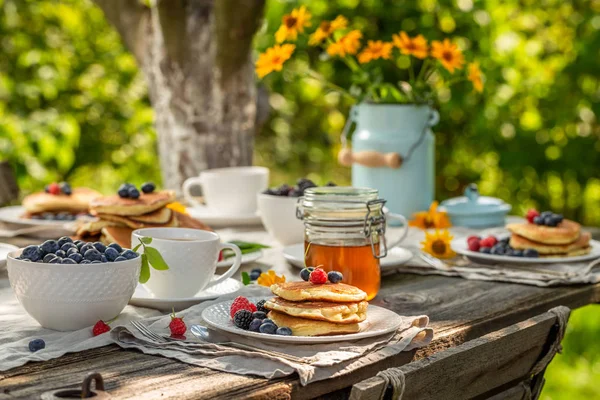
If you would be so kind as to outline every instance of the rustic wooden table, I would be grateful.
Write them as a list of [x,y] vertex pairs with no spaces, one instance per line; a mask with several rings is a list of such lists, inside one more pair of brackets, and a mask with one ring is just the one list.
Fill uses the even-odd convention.
[[[169,359],[123,350],[115,345],[69,355],[43,363],[31,363],[0,374],[0,399],[39,398],[39,394],[46,391],[80,384],[86,374],[95,370],[104,376],[106,389],[114,398],[211,399],[263,398],[269,399],[347,398],[351,385],[373,376],[379,371],[424,358],[541,314],[560,304],[573,309],[600,301],[600,284],[551,288],[542,288],[522,285],[468,280],[435,276],[422,276],[403,274],[391,274],[382,278],[382,288],[373,303],[393,310],[402,315],[428,314],[436,335],[430,346],[415,352],[407,352],[361,369],[340,378],[318,382],[302,387],[294,376],[272,381],[260,378],[230,374],[185,364]],[[290,278],[297,276],[298,270],[285,262],[278,249],[270,249],[258,264],[267,265]],[[239,231],[225,230],[220,232],[225,240],[234,238],[264,241],[269,240],[263,231]],[[0,290],[9,290],[6,272],[0,272]],[[27,244],[32,240],[20,238],[15,240],[7,240],[19,245]],[[255,264],[243,267],[246,271],[255,268]]]

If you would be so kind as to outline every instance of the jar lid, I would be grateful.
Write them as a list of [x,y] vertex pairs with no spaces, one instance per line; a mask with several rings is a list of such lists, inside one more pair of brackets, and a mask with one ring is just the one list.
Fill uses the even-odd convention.
[[478,214],[482,215],[502,212],[505,213],[511,209],[511,206],[500,199],[492,197],[480,196],[476,184],[471,184],[464,190],[464,196],[454,198],[443,201],[440,205],[442,207],[451,215],[468,215]]

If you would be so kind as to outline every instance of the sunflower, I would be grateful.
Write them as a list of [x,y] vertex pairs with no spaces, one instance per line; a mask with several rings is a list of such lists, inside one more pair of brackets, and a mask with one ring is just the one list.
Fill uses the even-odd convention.
[[281,275],[282,276],[278,276],[273,270],[269,270],[269,271],[263,273],[258,277],[257,282],[259,285],[269,287],[273,284],[278,283],[282,283],[286,281],[285,276]]
[[276,45],[266,50],[264,53],[260,54],[255,66],[258,77],[261,78],[274,71],[281,71],[284,63],[290,58],[295,49],[295,45],[289,44],[285,44],[283,45]]
[[303,33],[305,27],[311,26],[311,14],[307,11],[305,6],[302,6],[297,9],[293,9],[291,13],[283,16],[281,25],[275,34],[276,41],[279,43],[289,40],[293,41],[297,39],[298,33]]
[[348,21],[345,17],[340,15],[332,21],[322,21],[319,27],[310,37],[309,41],[309,45],[315,46],[321,43],[325,39],[329,38],[335,31],[346,28],[348,23]]
[[167,206],[165,206],[173,211],[178,212],[182,214],[187,214],[186,208],[182,203],[178,202],[174,202],[167,204]]
[[454,69],[462,69],[464,63],[464,59],[461,51],[456,44],[450,42],[450,40],[446,38],[443,42],[437,41],[432,41],[431,55],[439,60],[442,64],[450,73],[454,73]]
[[475,62],[474,63],[470,63],[468,66],[468,80],[472,82],[474,89],[478,92],[482,92],[483,90],[483,84],[481,71],[479,68],[479,64]]
[[450,243],[453,238],[450,234],[448,230],[439,231],[436,229],[435,233],[431,233],[425,232],[425,240],[421,243],[423,251],[437,258],[441,259],[454,257],[456,254],[451,248]]
[[368,41],[367,47],[358,55],[358,59],[360,63],[367,63],[373,60],[380,59],[378,58],[390,59],[393,45],[392,43],[385,42],[379,40],[375,41]]
[[400,49],[401,53],[407,55],[411,55],[417,58],[421,59],[425,59],[428,54],[428,47],[426,39],[421,34],[411,39],[403,30],[397,35],[392,35],[393,42],[396,47]]
[[409,221],[409,226],[416,227],[422,229],[427,229],[431,228],[442,229],[451,227],[451,224],[449,220],[446,212],[438,211],[437,212],[438,202],[433,200],[428,211],[423,211],[417,212],[413,214],[414,219]]
[[345,35],[340,38],[335,42],[330,44],[327,49],[327,53],[332,56],[338,56],[343,57],[349,54],[356,54],[360,46],[360,40],[362,37],[362,33],[358,30],[352,30]]

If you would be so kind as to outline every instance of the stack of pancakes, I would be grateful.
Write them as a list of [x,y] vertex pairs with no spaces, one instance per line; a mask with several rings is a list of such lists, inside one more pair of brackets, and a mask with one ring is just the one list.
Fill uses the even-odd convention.
[[567,257],[578,256],[588,254],[591,250],[590,244],[591,234],[588,232],[582,232],[580,224],[565,219],[555,227],[525,223],[508,224],[507,229],[512,233],[509,244],[513,249],[536,249],[541,257]]
[[354,333],[359,332],[360,328],[359,323],[366,319],[368,303],[366,299],[366,293],[356,287],[340,283],[313,284],[309,282],[302,281],[298,282],[288,282],[273,284],[270,290],[277,296],[265,302],[264,307],[269,310],[268,317],[278,326],[291,328],[293,336],[318,336]]
[[86,239],[97,237],[105,244],[115,242],[126,248],[131,248],[131,232],[136,229],[151,227],[181,227],[208,230],[209,227],[187,215],[172,210],[166,206],[175,200],[175,193],[171,191],[157,191],[148,194],[142,193],[138,199],[122,198],[117,195],[99,197],[93,200],[89,206],[90,213],[96,218],[81,223],[76,231],[79,238]]
[[82,187],[73,189],[70,195],[62,194],[52,194],[44,192],[37,192],[27,196],[23,199],[22,204],[26,212],[24,218],[30,218],[34,216],[49,213],[55,214],[66,213],[76,215],[76,214],[87,213],[90,202],[95,198],[101,196],[100,193],[88,188]]

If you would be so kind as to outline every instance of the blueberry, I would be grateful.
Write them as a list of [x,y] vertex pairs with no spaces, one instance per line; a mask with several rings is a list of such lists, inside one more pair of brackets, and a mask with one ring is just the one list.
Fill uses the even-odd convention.
[[523,257],[523,251],[521,250],[515,249],[514,248],[512,256],[513,255],[515,257]]
[[138,254],[129,249],[125,249],[120,255],[126,259],[130,260],[135,258],[138,257]]
[[66,243],[73,243],[73,241],[70,237],[64,236],[60,238],[59,238],[57,242],[60,249]]
[[539,255],[538,251],[534,249],[527,249],[523,251],[523,257],[537,258]]
[[55,254],[49,253],[44,256],[43,261],[45,263],[50,263],[56,256]]
[[343,279],[343,274],[337,271],[332,271],[327,274],[328,280],[332,283],[337,283],[342,281]]
[[84,253],[91,249],[95,249],[92,244],[93,243],[86,243],[79,249],[81,254],[86,254]]
[[105,255],[103,253],[101,256],[101,260],[99,260],[103,263],[107,263],[108,261]]
[[550,222],[549,226],[553,226],[553,227],[557,226],[561,223],[563,219],[562,217],[557,215],[554,215],[550,217]]
[[62,262],[63,258],[58,256],[54,256],[56,257],[54,258],[48,263],[53,264],[60,264]]
[[66,252],[62,250],[57,250],[55,253],[56,256],[59,257],[63,258],[66,257]]
[[261,311],[257,311],[253,313],[252,316],[255,319],[260,319],[261,321],[267,318],[267,316],[265,312]]
[[337,185],[337,184],[331,181],[329,182],[324,186],[329,187],[336,187]]
[[62,245],[60,249],[65,252],[66,252],[70,249],[73,248],[77,249],[77,246],[72,243],[66,243]]
[[546,218],[547,217],[552,216],[553,213],[550,211],[545,211],[540,214],[540,215],[542,218]]
[[55,219],[59,221],[66,221],[69,216],[69,214],[64,212],[60,212],[62,213],[58,213],[55,215]]
[[74,260],[70,258],[64,258],[61,260],[61,264],[76,264],[78,263]]
[[511,256],[513,256],[513,249],[509,248],[507,248],[504,255],[509,256],[513,257]]
[[60,249],[58,243],[54,240],[48,240],[44,242],[43,242],[41,246],[40,246],[43,251],[47,254],[51,253],[55,253],[55,252]]
[[126,185],[128,184],[122,184],[119,188],[117,194],[118,192],[119,197],[124,198],[128,198],[129,196],[129,187]]
[[506,246],[509,244],[510,238],[511,237],[507,237],[500,239],[499,242],[500,243]]
[[133,199],[137,199],[140,197],[140,193],[137,188],[133,187],[131,189],[131,186],[128,190],[128,196]]
[[86,243],[87,242],[81,241],[77,241],[80,243],[76,243],[76,245],[79,251],[81,252],[81,250]]
[[498,244],[494,246],[491,249],[490,253],[494,255],[504,255],[506,252],[506,250],[504,246]]
[[70,248],[66,251],[66,255],[69,256],[72,254],[76,254],[75,253],[79,254],[79,249],[78,251],[77,247],[72,247]]
[[30,245],[30,246],[25,247],[21,255],[23,259],[27,259],[34,262],[41,260],[43,256],[42,250],[38,246],[34,245]]
[[542,217],[541,215],[539,216],[534,217],[533,222],[534,224],[539,225],[543,225],[544,223],[544,217]]
[[309,179],[303,178],[302,178],[297,181],[297,185],[300,190],[303,191],[309,188],[315,187],[317,186],[314,182]]
[[272,195],[277,195],[277,191],[274,189],[270,189],[270,188],[262,192],[263,194]]
[[261,273],[259,272],[252,271],[249,276],[251,277],[249,278],[253,281],[257,280],[260,276]]
[[113,261],[116,262],[127,261],[127,259],[121,256],[119,256]]
[[84,258],[89,260],[92,261],[100,261],[102,256],[100,252],[98,250],[94,249],[89,249],[91,250],[87,250],[84,254]]
[[249,326],[249,330],[255,332],[259,332],[259,329],[262,324],[262,320],[258,319],[254,319],[250,324]]
[[561,223],[562,222],[564,218],[562,214],[554,214],[554,218],[556,219],[558,223]]
[[115,261],[115,259],[119,257],[119,253],[115,248],[111,247],[107,247],[104,254],[105,255],[107,260],[110,261]]
[[103,243],[99,242],[94,242],[93,245],[93,247],[101,253],[104,253],[106,249],[106,247]]
[[54,218],[54,214],[49,212],[44,212],[41,216],[43,220],[53,220]]
[[91,264],[91,261],[84,259],[79,263],[82,264]]
[[551,215],[544,218],[544,225],[551,227],[555,227],[558,225],[558,221],[554,219],[555,218]]
[[289,191],[293,189],[286,184],[282,184],[280,187],[275,190],[277,196],[288,196]]
[[268,318],[265,318],[263,321],[263,323],[270,323],[275,325],[274,321]]
[[35,340],[31,340],[28,345],[29,349],[31,352],[35,352],[41,350],[45,348],[45,343],[43,339],[33,339]]
[[304,194],[303,193],[301,190],[294,188],[288,192],[287,196],[290,197],[300,197]]
[[309,281],[310,273],[311,271],[307,268],[303,268],[300,273],[300,277],[305,281]]
[[49,193],[49,185],[46,185],[44,188],[45,193]]
[[83,256],[79,253],[73,253],[69,255],[68,258],[73,260],[77,263],[81,263],[82,259],[83,261]]
[[156,188],[154,183],[150,182],[145,182],[147,183],[142,184],[141,188],[142,192],[148,194],[148,193],[152,193],[155,189]]
[[91,264],[98,264],[102,263],[101,261],[97,260],[93,260],[92,262],[91,260]]
[[121,246],[119,244],[115,243],[111,243],[107,246],[110,248],[114,248],[113,249],[117,250],[118,253],[121,253],[123,250]]
[[275,334],[277,330],[277,326],[275,324],[271,323],[266,323],[262,322],[264,323],[260,325],[259,330],[260,333],[269,334]]
[[59,184],[61,192],[66,195],[71,195],[72,193],[72,189],[69,183],[65,182],[62,182]]
[[276,334],[279,335],[290,336],[292,335],[292,331],[290,328],[286,327],[280,327],[276,330]]
[[491,253],[491,247],[480,247],[479,251],[480,253],[489,254]]

